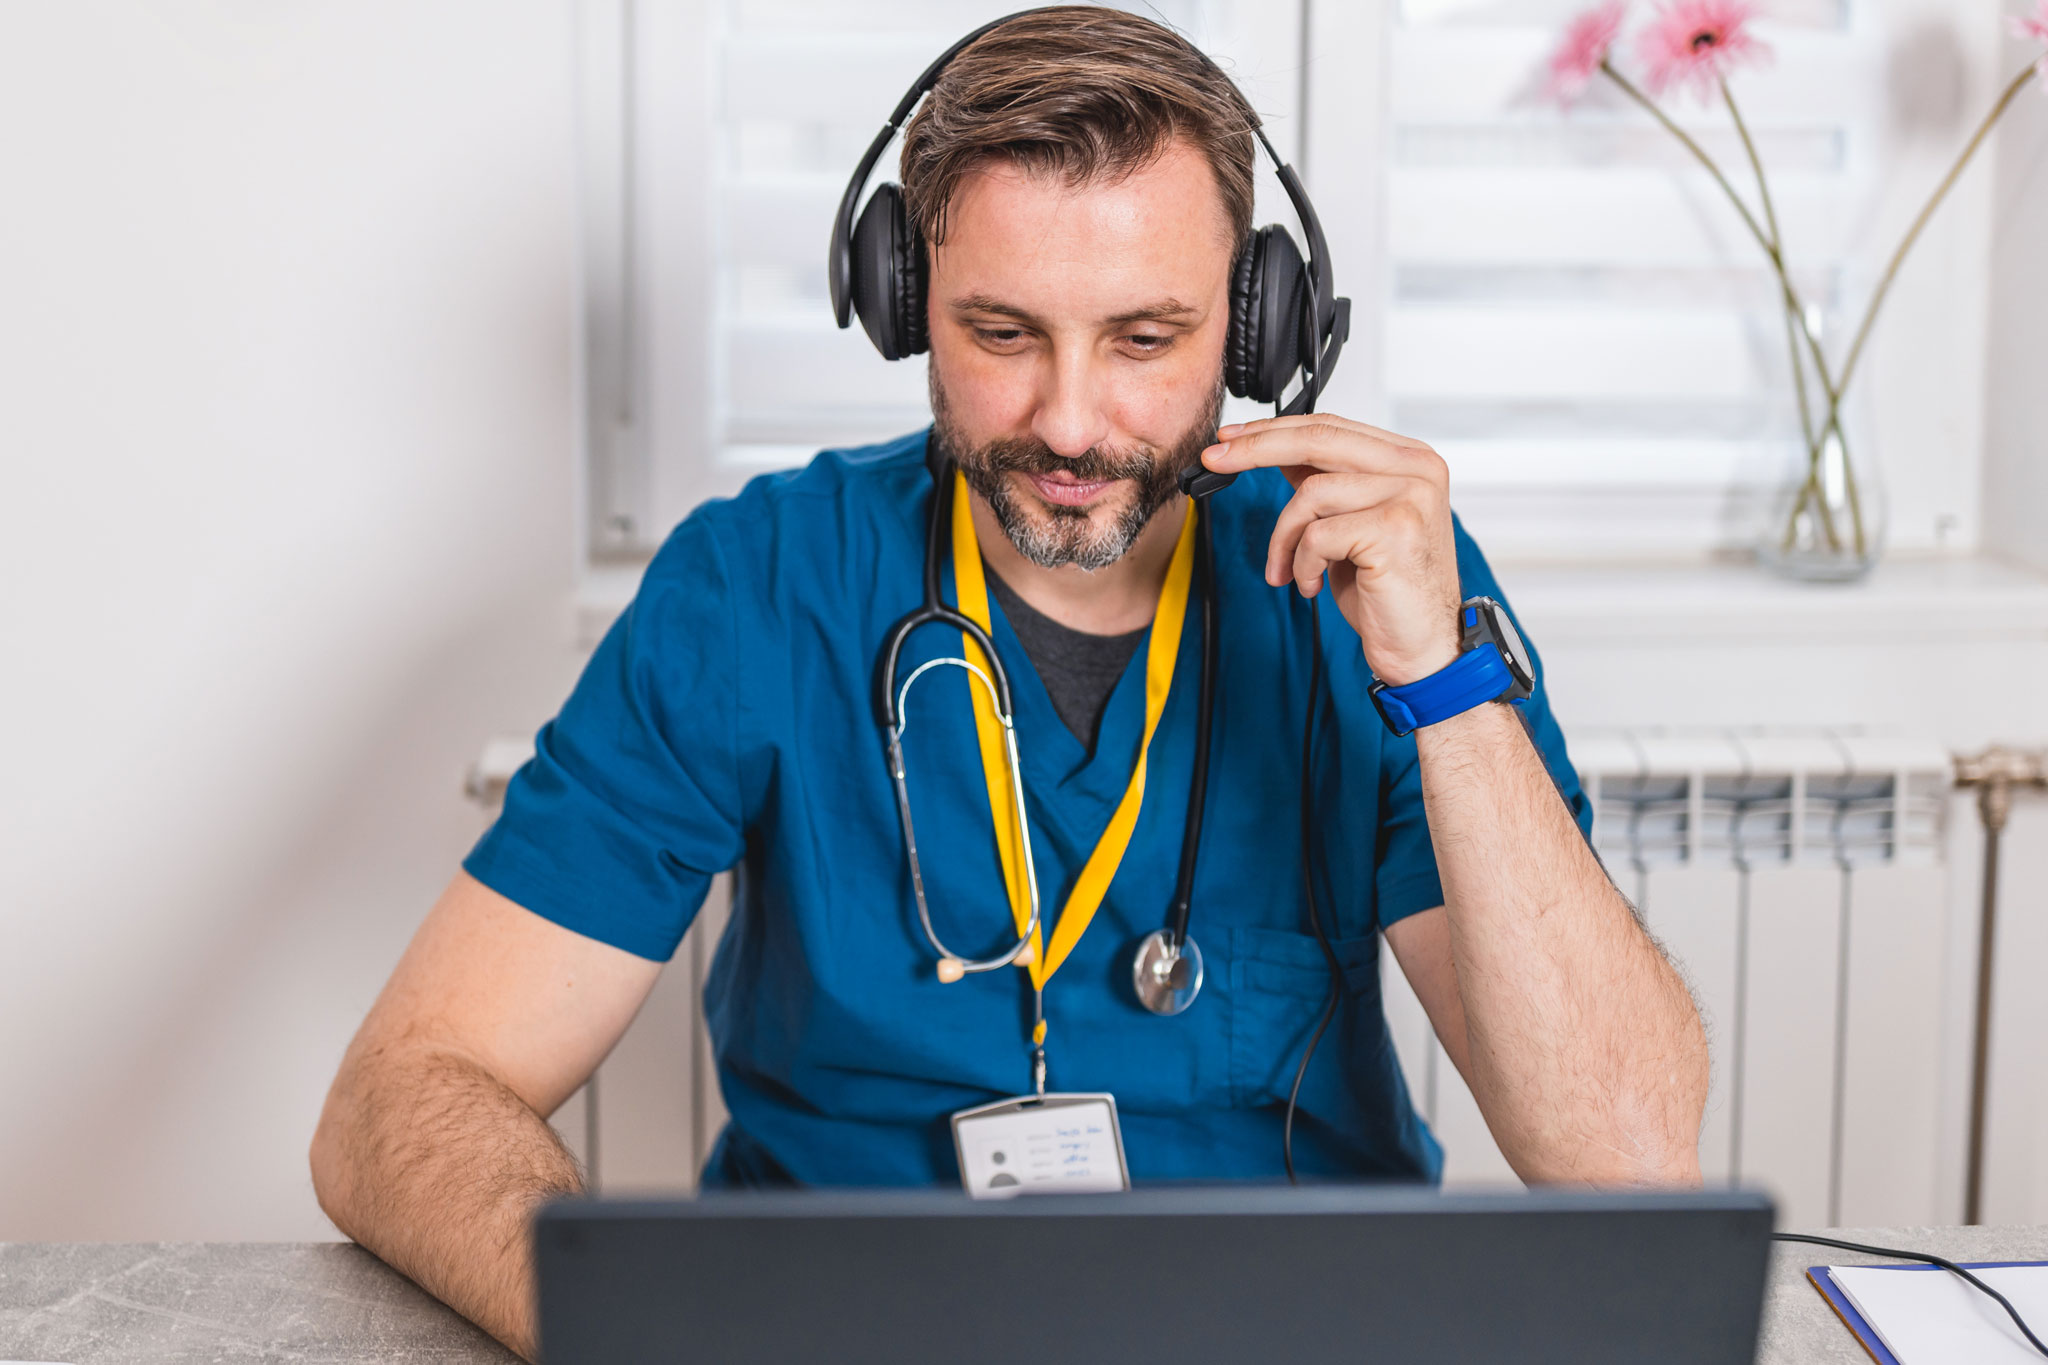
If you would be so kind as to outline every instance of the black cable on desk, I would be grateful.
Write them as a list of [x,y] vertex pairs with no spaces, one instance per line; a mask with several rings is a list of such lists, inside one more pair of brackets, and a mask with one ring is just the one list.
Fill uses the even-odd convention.
[[1926,1263],[1953,1273],[1997,1302],[2007,1313],[2031,1345],[2044,1356],[2048,1358],[2048,1347],[2032,1330],[2007,1298],[1965,1268],[1947,1259],[1927,1253],[1871,1246],[1814,1235],[1789,1233],[1773,1233],[1773,1240],[1818,1245],[1870,1255]]

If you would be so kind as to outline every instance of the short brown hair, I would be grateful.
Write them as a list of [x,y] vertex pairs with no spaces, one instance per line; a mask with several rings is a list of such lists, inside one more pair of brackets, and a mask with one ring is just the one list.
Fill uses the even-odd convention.
[[1232,81],[1180,34],[1146,17],[1096,5],[1064,5],[1027,12],[977,39],[949,64],[905,131],[899,172],[909,216],[924,242],[943,241],[949,202],[966,174],[991,161],[1006,161],[1035,174],[1058,175],[1068,186],[1121,178],[1145,166],[1177,138],[1204,154],[1218,186],[1235,243],[1249,237],[1253,212],[1256,115]]

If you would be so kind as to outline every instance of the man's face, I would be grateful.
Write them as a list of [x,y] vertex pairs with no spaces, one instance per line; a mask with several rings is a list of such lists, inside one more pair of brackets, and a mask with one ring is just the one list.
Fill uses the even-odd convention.
[[946,239],[932,250],[929,314],[932,400],[937,434],[1021,553],[1039,565],[1098,569],[1121,558],[1156,511],[1175,497],[1175,478],[1213,440],[1222,401],[1221,360],[1228,324],[1228,274],[1235,248],[1220,193],[1201,153],[1173,142],[1154,161],[1120,181],[1072,186],[995,162],[964,179],[949,206]]

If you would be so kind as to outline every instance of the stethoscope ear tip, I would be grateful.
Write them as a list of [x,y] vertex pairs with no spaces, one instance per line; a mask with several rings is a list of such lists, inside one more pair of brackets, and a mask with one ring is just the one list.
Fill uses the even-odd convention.
[[940,983],[951,984],[960,981],[965,976],[965,965],[960,959],[948,956],[942,958],[937,962],[936,974]]

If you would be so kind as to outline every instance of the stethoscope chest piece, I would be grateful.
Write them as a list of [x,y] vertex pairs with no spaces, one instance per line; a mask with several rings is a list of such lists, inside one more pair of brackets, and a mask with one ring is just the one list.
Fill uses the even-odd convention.
[[1164,1016],[1173,1016],[1183,1012],[1194,1002],[1203,984],[1204,966],[1201,950],[1191,936],[1178,938],[1168,929],[1163,928],[1150,933],[1140,944],[1133,961],[1133,987],[1139,1001],[1149,1012]]

